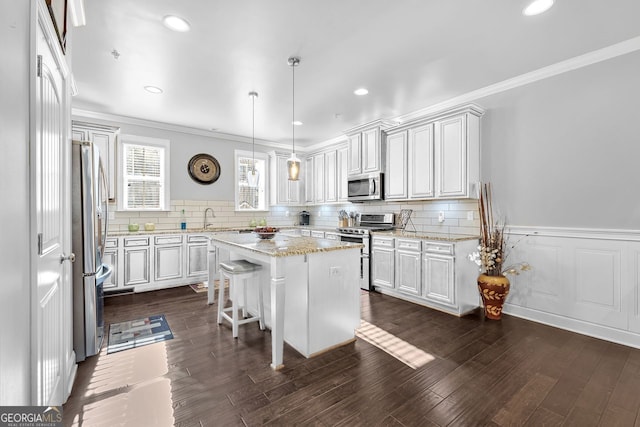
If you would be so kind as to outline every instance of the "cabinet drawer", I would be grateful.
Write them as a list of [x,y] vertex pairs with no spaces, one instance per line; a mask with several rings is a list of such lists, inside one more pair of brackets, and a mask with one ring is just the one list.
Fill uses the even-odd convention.
[[118,239],[116,238],[106,238],[105,243],[105,248],[117,248],[118,246]]
[[125,237],[124,240],[124,246],[126,247],[145,246],[149,246],[149,237]]
[[380,247],[393,248],[394,248],[394,240],[396,240],[392,237],[375,237],[375,235],[372,239],[372,246]]
[[189,235],[188,238],[188,243],[208,243],[209,241],[209,237],[205,235]]
[[171,236],[155,236],[155,244],[158,245],[174,244],[178,244],[182,243],[183,239],[183,235],[173,235]]
[[325,233],[322,231],[311,231],[311,237],[318,238],[323,238],[325,237]]
[[311,230],[305,229],[304,229],[300,231],[300,234],[303,236],[310,237],[311,235]]
[[422,242],[420,240],[410,239],[396,239],[396,247],[397,249],[413,251],[417,251],[417,252],[421,251],[422,246]]
[[446,243],[440,242],[423,242],[423,248],[425,252],[441,254],[452,255],[454,254],[454,249],[453,244]]
[[325,233],[325,238],[331,240],[339,240],[339,235],[335,233]]

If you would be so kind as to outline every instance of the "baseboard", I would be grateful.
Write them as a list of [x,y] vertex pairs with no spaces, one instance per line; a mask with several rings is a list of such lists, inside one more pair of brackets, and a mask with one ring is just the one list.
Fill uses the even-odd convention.
[[626,331],[566,317],[523,307],[505,304],[503,313],[528,320],[577,333],[588,336],[640,349],[640,335],[632,332]]

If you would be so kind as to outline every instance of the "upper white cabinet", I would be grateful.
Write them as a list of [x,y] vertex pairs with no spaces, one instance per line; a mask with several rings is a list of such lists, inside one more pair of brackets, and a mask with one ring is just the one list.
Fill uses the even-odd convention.
[[346,202],[348,199],[348,147],[344,147],[337,150],[337,173],[336,177],[337,183],[337,194],[338,202]]
[[391,125],[389,122],[378,120],[347,131],[348,141],[348,175],[354,175],[379,172],[382,172],[385,168],[384,162],[385,158],[385,147],[382,135],[382,131]]
[[310,156],[304,159],[304,168],[301,172],[305,177],[304,183],[305,193],[304,200],[306,204],[310,204],[314,203],[315,192],[314,183],[314,157]]
[[107,179],[109,200],[115,201],[117,181],[116,180],[116,147],[120,129],[116,127],[75,121],[72,121],[72,139],[80,141],[90,141],[96,144],[100,152]]
[[314,203],[323,203],[325,196],[325,187],[324,183],[325,173],[324,169],[325,167],[325,158],[324,153],[320,153],[313,156],[314,160],[313,180],[314,192],[315,194],[313,199]]
[[335,202],[338,200],[337,195],[337,150],[329,150],[324,155],[325,169],[324,173],[325,189],[325,195],[324,202]]
[[[271,205],[300,205],[302,198],[301,190],[302,186],[301,180],[291,182],[288,178],[287,161],[289,154],[270,152],[270,191]],[[304,179],[305,173],[307,173],[306,168],[300,177]]]
[[386,153],[385,199],[400,200],[463,198],[476,198],[475,184],[479,181],[480,147],[480,120],[483,110],[474,105],[468,105],[433,116],[406,123],[389,130],[386,136]]

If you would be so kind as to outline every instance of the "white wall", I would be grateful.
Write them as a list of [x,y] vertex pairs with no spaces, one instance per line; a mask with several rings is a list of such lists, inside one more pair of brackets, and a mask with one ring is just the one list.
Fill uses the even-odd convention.
[[589,228],[640,229],[640,107],[640,51],[625,55],[485,98],[476,101],[488,111],[482,119],[482,181],[493,181],[495,205],[502,209],[510,224],[526,226],[581,227]]
[[30,256],[29,199],[29,108],[30,42],[31,2],[8,0],[0,0],[0,32],[5,60],[0,62],[0,100],[0,202],[0,279],[0,405],[25,405],[30,403],[30,285],[31,281],[29,265]]

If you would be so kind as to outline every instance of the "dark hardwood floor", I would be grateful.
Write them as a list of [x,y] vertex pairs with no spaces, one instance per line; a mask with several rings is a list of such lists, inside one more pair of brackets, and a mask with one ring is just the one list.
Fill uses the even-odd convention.
[[[499,321],[484,320],[479,312],[462,319],[376,293],[362,293],[363,339],[307,360],[285,344],[284,369],[275,373],[270,368],[270,332],[260,332],[256,323],[241,326],[238,340],[232,339],[230,325],[216,325],[215,306],[206,305],[206,293],[195,294],[188,286],[166,290],[106,298],[105,315],[107,323],[125,321],[155,314],[165,314],[175,339],[108,355],[105,344],[102,353],[80,364],[76,383],[64,410],[64,425],[202,426],[283,425],[346,426],[358,425],[407,426],[505,426],[509,425],[544,426],[560,425],[583,426],[640,426],[640,350],[622,346],[508,316]],[[376,340],[386,351],[368,343]]]

